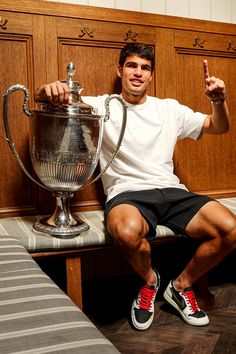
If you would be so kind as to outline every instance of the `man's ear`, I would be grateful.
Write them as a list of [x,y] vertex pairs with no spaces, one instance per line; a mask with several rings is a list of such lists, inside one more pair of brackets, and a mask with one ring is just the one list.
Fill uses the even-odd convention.
[[122,68],[119,64],[117,67],[117,73],[118,77],[120,77],[121,79],[122,73]]

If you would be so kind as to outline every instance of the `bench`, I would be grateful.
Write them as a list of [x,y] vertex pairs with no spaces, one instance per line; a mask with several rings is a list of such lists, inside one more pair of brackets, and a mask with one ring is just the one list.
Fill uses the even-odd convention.
[[35,354],[46,353],[60,353],[93,354],[97,353],[110,354],[117,354],[120,352],[104,336],[87,317],[55,283],[44,273],[26,250],[18,239],[8,236],[1,235],[0,240],[0,353],[31,353]]
[[[92,252],[98,252],[105,249],[109,250],[114,248],[111,238],[105,230],[103,222],[103,210],[94,211],[80,212],[79,215],[83,219],[90,225],[90,230],[72,239],[59,239],[43,233],[32,231],[32,224],[40,217],[36,216],[14,217],[0,219],[0,234],[4,236],[12,236],[18,239],[35,260],[52,257],[61,257],[65,258],[66,266],[66,279],[67,277],[66,287],[67,293],[77,306],[83,309],[82,288],[82,280],[81,257]],[[158,225],[156,231],[156,236],[150,240],[151,245],[155,246],[164,243],[176,242],[180,239],[179,235],[174,234],[174,232],[165,226]],[[236,213],[236,198],[227,198],[218,200]]]

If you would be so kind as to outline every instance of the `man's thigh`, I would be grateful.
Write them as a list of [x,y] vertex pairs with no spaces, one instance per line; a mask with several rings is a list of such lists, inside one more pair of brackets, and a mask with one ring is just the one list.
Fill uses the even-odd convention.
[[214,200],[209,202],[202,206],[189,222],[186,227],[185,231],[188,236],[198,239],[202,239],[207,237],[212,238],[210,237],[215,237],[221,234],[226,234],[230,233],[235,226],[236,217],[230,210],[220,203]]

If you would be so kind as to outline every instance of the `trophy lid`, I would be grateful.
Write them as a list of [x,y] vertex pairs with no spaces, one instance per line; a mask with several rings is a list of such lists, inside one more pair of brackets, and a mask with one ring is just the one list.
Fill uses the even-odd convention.
[[73,81],[73,77],[75,73],[76,69],[74,63],[70,62],[67,67],[67,76],[68,76],[67,80],[61,80],[61,82],[65,83],[69,86],[70,90],[70,99],[72,102],[72,104],[66,104],[54,105],[49,102],[45,102],[39,103],[40,110],[49,113],[68,115],[97,115],[97,110],[90,105],[85,103],[82,99],[80,95],[83,89],[80,85],[79,81]]

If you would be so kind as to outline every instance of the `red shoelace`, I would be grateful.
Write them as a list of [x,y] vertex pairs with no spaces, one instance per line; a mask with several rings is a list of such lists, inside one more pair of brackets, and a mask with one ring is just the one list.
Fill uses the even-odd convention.
[[138,304],[139,308],[146,309],[146,310],[150,310],[152,305],[153,300],[156,293],[157,289],[150,289],[148,285],[146,283],[140,290],[138,300]]
[[193,313],[197,311],[199,311],[199,309],[196,299],[195,294],[193,290],[187,290],[189,291],[185,291],[181,292],[181,295],[186,299],[187,303],[188,304],[189,304],[191,309],[193,312]]

